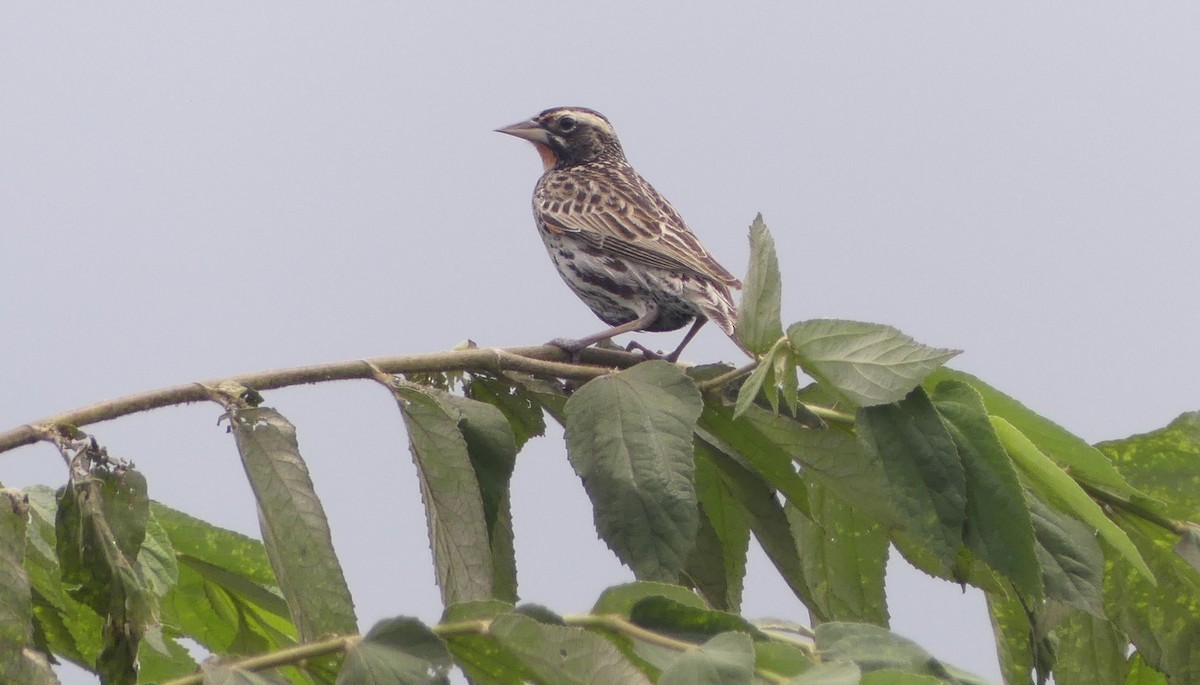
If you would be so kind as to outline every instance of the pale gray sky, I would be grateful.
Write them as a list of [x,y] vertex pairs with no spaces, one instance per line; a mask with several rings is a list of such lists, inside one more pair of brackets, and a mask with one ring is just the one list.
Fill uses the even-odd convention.
[[[738,274],[746,269],[746,226],[760,210],[774,232],[784,273],[785,319],[836,317],[891,323],[925,343],[966,350],[955,362],[1092,441],[1158,428],[1183,411],[1198,408],[1200,177],[1200,6],[1193,3],[737,3],[718,9],[659,7],[641,3],[359,3],[332,5],[140,2],[117,5],[6,3],[0,9],[0,319],[5,323],[0,368],[0,429],[132,391],[268,368],[447,348],[468,337],[485,346],[528,344],[598,331],[599,321],[558,281],[533,227],[528,198],[541,167],[531,146],[491,132],[552,105],[595,107],[612,119],[635,166],[675,203],[717,258]],[[386,615],[439,615],[420,502],[399,413],[383,389],[361,382],[270,392],[266,398],[296,424],[365,628]],[[631,578],[593,534],[587,501],[555,431],[527,447],[517,466],[513,499],[522,596],[563,612],[586,610],[602,587]],[[136,461],[158,500],[219,524],[257,535],[254,504],[215,405],[161,411],[90,428],[116,454]],[[999,679],[983,601],[899,564],[888,579],[894,628],[956,665]],[[36,445],[0,457],[0,483],[61,485],[67,475],[52,449]],[[744,611],[803,620],[800,608],[760,554],[752,561]],[[710,325],[687,351],[690,361],[737,360],[737,349]],[[638,337],[668,349],[677,335]]]

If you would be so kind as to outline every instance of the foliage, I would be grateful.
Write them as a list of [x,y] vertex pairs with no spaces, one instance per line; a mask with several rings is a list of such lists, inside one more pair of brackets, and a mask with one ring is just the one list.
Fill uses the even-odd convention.
[[[687,367],[615,354],[613,367],[553,362],[534,374],[498,362],[520,358],[519,351],[449,357],[403,379],[373,368],[370,375],[391,389],[409,432],[445,614],[436,625],[396,616],[358,636],[352,597],[331,544],[331,533],[290,423],[251,389],[232,385],[205,391],[221,403],[259,507],[263,542],[212,526],[148,499],[146,479],[76,428],[61,423],[39,427],[37,438],[55,443],[70,464],[67,485],[1,491],[0,528],[0,681],[18,683],[56,683],[50,662],[64,659],[96,672],[105,683],[440,683],[457,666],[475,683],[923,684],[980,682],[889,631],[883,572],[891,548],[928,574],[985,591],[1006,683],[1115,683],[1200,683],[1200,413],[1186,414],[1158,432],[1091,446],[980,380],[943,366],[956,352],[928,347],[887,326],[839,320],[780,323],[781,284],[771,237],[759,216],[751,230],[752,255],[739,331],[741,345],[758,355],[751,365]],[[521,446],[544,430],[546,416],[565,425],[566,455],[594,505],[596,531],[639,581],[607,590],[587,615],[559,616],[542,607],[518,606],[508,485]],[[756,539],[813,619],[812,627],[754,622],[739,614],[750,537]],[[185,638],[220,656],[198,665],[181,643]],[[800,372],[817,381],[801,388]]]

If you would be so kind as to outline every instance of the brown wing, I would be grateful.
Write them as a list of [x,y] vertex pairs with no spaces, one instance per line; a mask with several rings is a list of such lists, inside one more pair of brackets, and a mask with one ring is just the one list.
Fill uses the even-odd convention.
[[594,168],[574,167],[567,172],[549,171],[540,181],[534,195],[535,207],[550,231],[570,233],[589,244],[625,258],[648,265],[694,273],[734,288],[741,288],[740,281],[714,260],[687,226],[675,208],[631,168],[626,166],[621,168],[601,167]]

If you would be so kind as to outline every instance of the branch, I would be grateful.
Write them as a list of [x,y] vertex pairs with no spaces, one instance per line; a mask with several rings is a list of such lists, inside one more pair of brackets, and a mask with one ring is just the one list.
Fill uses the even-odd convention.
[[806,408],[815,415],[827,421],[854,426],[856,419],[854,414],[841,411],[819,405],[801,403]]
[[[247,671],[258,671],[297,663],[320,656],[347,651],[363,638],[358,635],[332,637],[318,642],[302,644],[272,652],[239,660],[225,662],[224,665]],[[206,676],[202,673],[197,673],[167,681],[162,685],[202,685]]]
[[177,385],[101,402],[52,416],[0,433],[0,453],[47,439],[51,427],[63,425],[78,427],[118,418],[152,409],[218,399],[220,386],[231,384],[243,386],[261,391],[296,385],[355,379],[372,379],[376,369],[392,374],[456,371],[515,371],[581,380],[589,380],[644,361],[640,355],[614,350],[590,348],[584,350],[579,363],[570,363],[569,356],[558,347],[548,345],[507,348],[473,348],[426,354],[381,357],[264,371],[202,382]]
[[706,392],[710,390],[752,373],[758,366],[760,362],[756,360],[736,369],[727,372],[707,380],[702,381],[697,384],[698,389],[702,392]]
[[[269,653],[236,660],[225,661],[224,665],[246,671],[258,671],[298,663],[318,656],[347,651],[364,639],[361,635],[344,635],[298,645]],[[697,647],[697,643],[679,639],[643,628],[618,615],[583,614],[563,616],[564,625],[588,629],[598,629],[620,634],[681,653]],[[490,633],[491,620],[478,619],[434,625],[430,630],[442,638],[458,635],[477,635],[485,638]],[[163,682],[163,685],[202,685],[204,676],[201,672]],[[803,641],[788,639],[773,635],[771,639],[799,648],[811,658],[815,656],[812,644]],[[769,682],[782,685],[789,679],[765,668],[755,668],[756,675]]]

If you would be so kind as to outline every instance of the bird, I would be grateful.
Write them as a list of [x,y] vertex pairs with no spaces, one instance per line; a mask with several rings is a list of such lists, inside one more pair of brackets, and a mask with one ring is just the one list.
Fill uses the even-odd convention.
[[711,320],[740,346],[736,337],[737,311],[730,289],[741,289],[741,282],[713,258],[689,228],[675,207],[638,173],[628,161],[611,122],[599,112],[583,107],[554,107],[531,118],[495,131],[532,142],[541,158],[544,171],[533,191],[533,210],[536,226],[550,257],[566,285],[610,328],[578,339],[558,338],[549,342],[577,359],[584,348],[629,331],[663,332],[677,330],[694,321],[677,348],[664,356],[633,341],[626,349],[639,350],[647,357],[674,362],[706,321]]

